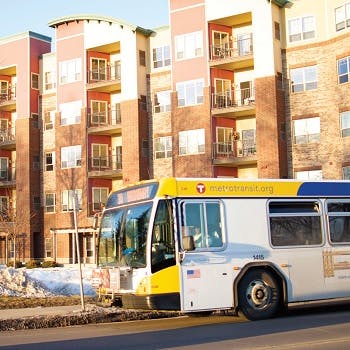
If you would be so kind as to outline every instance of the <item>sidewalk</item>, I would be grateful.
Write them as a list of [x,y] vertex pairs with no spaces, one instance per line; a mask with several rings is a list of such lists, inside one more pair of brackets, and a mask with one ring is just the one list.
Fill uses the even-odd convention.
[[58,315],[66,315],[76,313],[83,311],[81,305],[68,305],[70,306],[65,306],[43,307],[28,308],[14,309],[6,309],[0,310],[0,320],[17,319],[21,319],[25,317],[47,316]]

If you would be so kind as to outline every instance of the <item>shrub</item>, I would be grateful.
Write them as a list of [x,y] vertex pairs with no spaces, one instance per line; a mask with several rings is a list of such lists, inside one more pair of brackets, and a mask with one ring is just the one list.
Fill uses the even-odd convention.
[[30,260],[26,262],[25,266],[28,270],[29,269],[35,268],[40,266],[40,262],[36,260]]
[[22,262],[20,261],[15,261],[15,264],[14,261],[10,261],[7,263],[7,267],[12,267],[19,268],[23,266]]
[[44,261],[41,263],[41,267],[46,268],[56,267],[59,265],[54,261]]

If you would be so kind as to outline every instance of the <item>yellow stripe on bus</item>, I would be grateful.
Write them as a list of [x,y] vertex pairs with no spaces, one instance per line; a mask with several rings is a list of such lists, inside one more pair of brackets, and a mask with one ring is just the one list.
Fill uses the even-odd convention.
[[140,283],[136,290],[136,294],[143,295],[155,294],[172,293],[180,293],[179,272],[179,267],[175,265],[157,272],[150,276],[145,277]]
[[255,197],[278,196],[297,196],[298,191],[302,183],[297,181],[293,182],[287,181],[238,181],[234,180],[230,181],[219,181],[203,179],[198,180],[167,178],[160,183],[159,195],[180,196],[216,196],[220,197],[233,196],[248,196]]

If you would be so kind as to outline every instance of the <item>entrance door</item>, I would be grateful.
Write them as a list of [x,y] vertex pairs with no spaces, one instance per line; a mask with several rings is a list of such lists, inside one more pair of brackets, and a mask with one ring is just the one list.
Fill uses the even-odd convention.
[[181,265],[181,303],[183,311],[195,311],[229,307],[233,305],[232,296],[232,288],[230,268],[226,258],[225,249],[225,242],[222,213],[223,213],[222,203],[217,200],[208,200],[199,201],[193,200],[182,201],[180,206],[182,222],[181,225],[183,236],[192,236],[195,244],[195,250],[186,253]]

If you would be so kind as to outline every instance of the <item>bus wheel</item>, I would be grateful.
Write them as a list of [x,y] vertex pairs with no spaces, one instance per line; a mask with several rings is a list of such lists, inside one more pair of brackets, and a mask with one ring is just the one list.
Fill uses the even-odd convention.
[[259,320],[273,317],[278,312],[280,305],[280,300],[281,292],[275,276],[266,270],[262,269],[255,269],[247,272],[240,281],[238,287],[238,293],[239,309],[248,320]]

